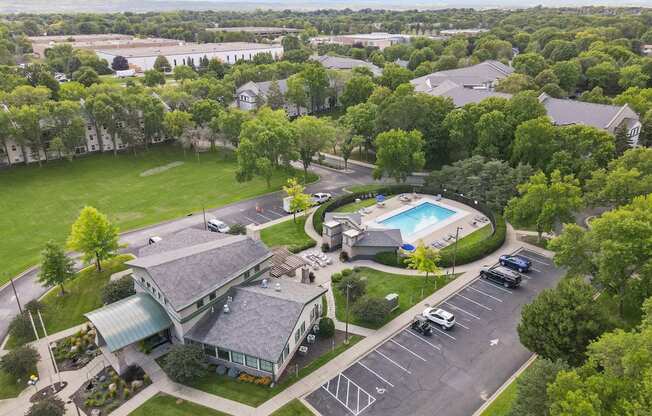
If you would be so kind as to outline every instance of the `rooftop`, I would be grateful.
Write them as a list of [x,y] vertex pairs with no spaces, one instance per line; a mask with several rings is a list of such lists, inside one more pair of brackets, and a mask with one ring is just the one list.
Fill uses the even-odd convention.
[[167,235],[158,242],[157,243],[145,246],[139,249],[138,254],[139,257],[143,257],[165,252],[181,248],[227,238],[230,236],[228,235],[192,228],[188,228],[171,235]]
[[74,35],[56,35],[34,36],[27,37],[33,43],[66,42],[70,40],[83,42],[105,40],[113,40],[120,39],[125,40],[134,39],[134,37],[130,35],[118,34],[95,34],[81,35],[78,34]]
[[467,88],[448,80],[447,80],[436,87],[429,90],[426,93],[430,95],[437,96],[448,97],[452,99],[456,107],[461,107],[470,103],[478,103],[487,98],[492,97],[498,97],[507,99],[511,98],[511,94],[502,93],[487,89],[479,89]]
[[540,95],[539,100],[544,106],[548,115],[556,125],[561,125],[582,124],[604,129],[610,128],[618,115],[622,114],[627,118],[638,119],[638,115],[628,106],[620,106],[591,103],[573,100],[553,98],[544,93]]
[[411,84],[415,86],[415,91],[420,92],[425,92],[440,85],[448,80],[463,86],[480,86],[487,83],[491,83],[495,81],[506,77],[513,72],[513,68],[496,61],[491,60],[482,62],[476,65],[460,68],[450,70],[440,71],[411,80]]
[[105,50],[99,49],[97,51],[112,55],[120,55],[127,58],[156,56],[161,55],[181,55],[191,53],[226,52],[239,51],[249,51],[283,47],[279,44],[270,44],[243,42],[211,43],[205,43],[199,44],[190,42],[180,44],[156,47],[146,46],[148,47],[122,48],[109,49]]
[[129,266],[146,270],[152,279],[175,310],[180,310],[188,306],[197,299],[226,284],[237,277],[250,268],[270,258],[272,254],[263,243],[244,236],[232,236],[221,239],[156,253],[126,262]]
[[400,229],[366,229],[354,244],[357,247],[399,247],[403,242]]
[[232,300],[229,304],[229,312],[225,313],[222,306],[214,308],[212,313],[207,313],[192,329],[185,337],[192,340],[251,355],[275,363],[281,355],[306,304],[325,293],[326,289],[321,287],[299,283],[283,279],[270,279],[266,289],[260,283],[244,286],[239,286],[231,290]]
[[372,72],[374,76],[378,76],[382,74],[382,70],[375,65],[365,61],[346,57],[343,57],[326,55],[318,56],[316,55],[311,57],[311,59],[320,63],[326,68],[346,70],[358,67],[366,67]]
[[289,33],[296,32],[300,32],[301,29],[292,28],[276,27],[269,27],[247,26],[242,26],[240,27],[224,27],[208,28],[207,31],[224,32],[237,32],[260,33],[274,33],[285,32]]
[[352,38],[370,40],[379,40],[395,38],[403,38],[407,35],[397,34],[392,34],[384,32],[372,32],[374,33],[362,34],[357,34],[339,35],[339,37]]

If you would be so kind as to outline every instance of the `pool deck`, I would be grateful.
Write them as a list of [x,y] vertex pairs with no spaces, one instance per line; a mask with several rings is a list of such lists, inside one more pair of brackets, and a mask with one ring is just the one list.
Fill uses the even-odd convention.
[[371,212],[363,216],[362,223],[378,229],[377,222],[391,217],[427,201],[455,211],[455,214],[432,226],[408,236],[403,236],[404,242],[415,244],[422,240],[424,244],[428,245],[437,240],[444,245],[452,244],[455,239],[445,240],[450,234],[454,236],[458,226],[462,227],[459,232],[459,239],[491,223],[474,221],[476,217],[486,217],[481,212],[469,206],[453,200],[443,198],[438,201],[431,195],[415,194],[404,194],[410,197],[410,201],[401,201],[397,195],[387,199],[383,208],[377,204],[369,208]]

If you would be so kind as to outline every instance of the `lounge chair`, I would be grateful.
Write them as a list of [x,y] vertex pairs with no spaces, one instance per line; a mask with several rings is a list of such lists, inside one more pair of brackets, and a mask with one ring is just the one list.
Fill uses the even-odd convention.
[[407,196],[405,194],[401,194],[398,199],[402,202],[406,202],[406,203],[411,201],[411,199]]

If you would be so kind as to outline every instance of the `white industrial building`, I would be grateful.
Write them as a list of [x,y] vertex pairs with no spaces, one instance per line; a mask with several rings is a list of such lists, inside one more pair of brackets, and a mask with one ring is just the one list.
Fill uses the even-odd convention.
[[126,58],[130,66],[138,71],[144,71],[152,69],[158,56],[165,56],[172,69],[178,65],[199,65],[201,58],[217,59],[222,62],[232,64],[240,60],[251,60],[256,54],[269,53],[275,60],[283,57],[283,47],[279,44],[271,44],[235,42],[227,43],[186,43],[157,47],[148,47],[101,49],[95,50],[98,57],[105,59],[111,63],[116,56],[122,56]]

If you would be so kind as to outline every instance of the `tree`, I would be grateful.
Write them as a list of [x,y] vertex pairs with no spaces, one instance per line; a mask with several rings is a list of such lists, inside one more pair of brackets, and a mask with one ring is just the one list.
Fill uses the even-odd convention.
[[529,75],[518,73],[513,73],[499,81],[496,87],[496,91],[505,93],[514,94],[524,91],[536,89],[536,85],[533,79]]
[[115,71],[128,70],[129,68],[129,64],[127,59],[123,56],[118,55],[114,57],[111,64],[111,68]]
[[332,319],[327,317],[322,317],[319,321],[319,334],[324,337],[329,338],[331,338],[335,333],[335,328],[334,323]]
[[628,130],[626,124],[623,123],[615,129],[614,134],[615,156],[619,157],[623,155],[627,149],[631,148],[631,144],[628,135]]
[[[59,101],[57,102],[51,102],[46,106],[47,116],[47,128],[52,135],[60,142],[60,158],[63,152],[72,160],[76,149],[81,146],[85,146],[85,139],[86,121],[82,118],[80,106],[77,102],[65,101]],[[49,147],[53,147],[52,141]]]
[[354,303],[352,310],[353,314],[361,320],[373,325],[378,326],[382,325],[387,319],[391,311],[391,307],[387,301],[382,297],[378,296],[364,295]]
[[593,300],[595,293],[591,285],[576,277],[566,277],[553,289],[544,289],[531,304],[524,305],[521,316],[521,321],[517,328],[520,341],[524,346],[542,357],[553,361],[562,360],[574,366],[580,365],[585,359],[584,354],[589,343],[603,333],[608,327],[608,321],[603,308]]
[[285,97],[281,91],[280,86],[277,80],[272,80],[269,87],[267,94],[267,98],[266,103],[272,110],[277,110],[283,108],[285,104]]
[[531,365],[516,381],[516,396],[509,413],[510,416],[518,416],[522,415],[537,416],[548,416],[550,403],[547,394],[547,389],[548,385],[554,382],[558,373],[569,369],[569,366],[561,360],[551,361],[544,358],[537,358]]
[[631,87],[637,87],[642,88],[646,87],[650,79],[648,75],[643,72],[641,65],[630,65],[624,67],[620,69],[620,76],[618,81],[618,85],[623,89],[627,89]]
[[183,383],[205,376],[208,365],[204,352],[200,345],[185,345],[177,345],[173,346],[168,354],[166,354],[163,360],[163,367],[167,375],[173,380],[177,382]]
[[75,81],[69,81],[61,85],[59,91],[59,96],[60,100],[65,101],[72,101],[79,102],[79,100],[86,97],[86,87],[80,83]]
[[291,198],[290,203],[290,210],[293,214],[293,220],[296,224],[296,214],[302,212],[306,212],[312,204],[310,195],[304,193],[304,186],[299,183],[295,178],[289,178],[283,189],[287,196]]
[[572,175],[562,176],[559,171],[553,171],[548,179],[542,171],[533,175],[528,182],[518,186],[519,197],[514,197],[509,201],[505,210],[506,217],[516,225],[535,225],[540,240],[543,232],[551,232],[556,223],[574,220],[572,214],[581,207],[582,203],[580,184]]
[[256,117],[246,121],[241,125],[239,152],[244,140],[248,140],[253,146],[255,158],[260,157],[264,157],[270,161],[271,166],[275,168],[281,164],[288,165],[291,160],[296,160],[298,155],[296,149],[296,132],[293,124],[288,121],[287,114],[282,110],[273,110],[265,107],[258,111]]
[[192,120],[192,115],[187,112],[179,110],[174,110],[164,114],[163,125],[169,136],[170,136],[183,145],[184,138],[182,137],[185,131],[194,127],[194,123]]
[[303,47],[299,38],[293,35],[287,35],[289,36],[284,36],[281,42],[282,46],[283,46],[284,52],[301,49]]
[[251,118],[251,114],[248,112],[240,110],[236,108],[230,108],[223,112],[222,112],[217,120],[217,124],[211,124],[211,127],[215,133],[220,132],[225,140],[229,141],[234,146],[238,145],[242,124]]
[[78,82],[86,87],[88,87],[94,84],[100,83],[100,79],[98,73],[94,69],[90,67],[85,66],[80,68],[73,73],[72,79],[77,82]]
[[354,149],[364,143],[364,138],[358,135],[352,136],[349,134],[339,145],[340,155],[344,161],[344,169],[347,170],[348,168],[348,161],[350,158]]
[[393,63],[389,63],[384,66],[382,74],[379,79],[379,84],[394,90],[400,85],[409,82],[412,77],[411,71],[398,65]]
[[346,113],[342,116],[341,120],[344,125],[351,130],[352,134],[364,138],[360,145],[365,144],[365,152],[368,156],[368,150],[372,143],[375,126],[375,122],[377,114],[377,105],[370,103],[361,103],[347,108]]
[[557,132],[547,116],[527,121],[518,126],[515,133],[515,137],[512,148],[512,163],[522,163],[528,164],[536,169],[545,169],[548,165],[556,146],[555,139]]
[[94,261],[98,271],[101,271],[101,261],[108,259],[114,256],[119,247],[118,238],[118,228],[114,225],[110,223],[106,216],[93,207],[86,206],[81,211],[79,216],[72,226],[72,230],[67,242],[69,248],[76,251],[83,253],[83,260],[87,263]]
[[164,85],[166,82],[165,75],[161,72],[157,70],[154,69],[150,70],[146,70],[142,79],[143,85],[150,87],[154,87],[160,85]]
[[192,67],[185,65],[176,65],[173,71],[174,79],[182,83],[188,80],[192,80],[196,79],[198,75]]
[[422,134],[416,130],[408,132],[401,130],[392,130],[379,134],[376,138],[375,143],[377,151],[376,156],[376,167],[373,173],[374,178],[379,179],[385,176],[393,177],[397,183],[406,181],[408,176],[424,167],[425,163],[425,156],[423,150],[424,143]]
[[162,55],[158,55],[155,60],[153,67],[156,71],[163,72],[170,72],[171,70],[171,66],[168,61],[166,57]]
[[308,103],[308,96],[306,90],[305,80],[301,74],[294,74],[287,79],[287,89],[285,97],[289,103],[293,103],[296,107],[296,111],[297,115],[301,115],[301,108],[305,108]]
[[36,366],[40,358],[39,354],[33,346],[21,346],[12,350],[0,358],[0,368],[7,373],[11,375],[16,379],[25,379],[36,371]]
[[28,155],[26,147],[29,146],[32,158],[37,160],[41,167],[41,153],[47,158],[47,152],[44,151],[43,134],[43,126],[42,121],[44,117],[45,111],[42,106],[30,105],[24,105],[18,108],[10,108],[10,117],[14,125],[12,129],[12,136],[17,143],[21,146],[23,155],[27,158]]
[[66,255],[62,247],[58,245],[53,241],[49,241],[45,247],[41,254],[41,260],[38,278],[39,282],[44,286],[50,286],[59,285],[61,291],[61,295],[65,295],[64,283],[73,278],[74,274],[74,261]]
[[534,78],[546,67],[545,58],[541,55],[537,53],[524,53],[518,55],[513,59],[512,64],[516,71]]
[[192,120],[196,125],[201,126],[207,126],[210,121],[214,118],[219,116],[222,110],[222,106],[217,101],[209,99],[203,99],[195,101],[190,108],[190,113],[192,116]]
[[50,396],[50,397],[40,400],[33,404],[32,405],[26,414],[26,416],[62,416],[66,413],[64,401],[57,396]]
[[581,79],[582,73],[582,69],[580,64],[574,61],[560,61],[562,62],[557,62],[553,65],[552,70],[558,79],[559,86],[567,92],[565,93],[572,93]]
[[331,143],[335,138],[336,132],[335,127],[329,119],[312,117],[313,116],[301,116],[293,122],[296,134],[296,142],[297,148],[304,170],[304,175],[307,181],[307,171],[312,162],[313,157]]
[[619,71],[613,63],[609,62],[604,62],[593,66],[588,69],[585,74],[589,85],[589,88],[600,87],[608,94],[612,94],[617,93],[619,88],[618,85]]
[[301,76],[304,82],[310,104],[311,111],[313,112],[321,110],[326,99],[326,93],[329,86],[329,81],[327,73],[324,67],[320,65],[309,65],[301,72]]
[[109,281],[102,290],[101,296],[103,304],[107,305],[135,294],[134,282],[132,276],[125,276],[117,280]]
[[340,102],[345,109],[351,106],[365,102],[371,95],[375,87],[373,80],[367,76],[354,76],[346,82],[343,93],[340,98]]
[[640,134],[639,133],[638,145],[644,147],[652,147],[652,110],[645,113],[641,121],[642,124]]
[[630,316],[636,313],[645,298],[652,295],[651,283],[652,275],[649,268],[650,254],[652,250],[652,195],[635,197],[631,203],[607,212],[592,221],[590,229],[586,230],[574,224],[566,224],[561,235],[550,242],[549,248],[555,252],[555,264],[568,268],[569,272],[578,275],[588,275],[602,289],[605,296],[610,296],[618,301],[620,315],[625,317],[626,307]]
[[475,125],[476,134],[478,138],[477,144],[474,150],[474,154],[478,154],[490,158],[503,159],[507,159],[507,152],[512,142],[514,133],[512,125],[503,111],[494,110],[487,113],[483,114]]
[[354,303],[366,293],[367,285],[367,281],[361,277],[357,274],[353,273],[343,277],[336,285],[336,289],[343,295],[346,296],[348,286],[349,300]]
[[425,274],[424,282],[424,286],[428,279],[430,273],[436,275],[441,274],[441,269],[438,265],[440,258],[439,253],[435,250],[433,248],[427,247],[423,244],[423,241],[419,241],[416,249],[408,258],[407,263],[409,269],[417,270]]

